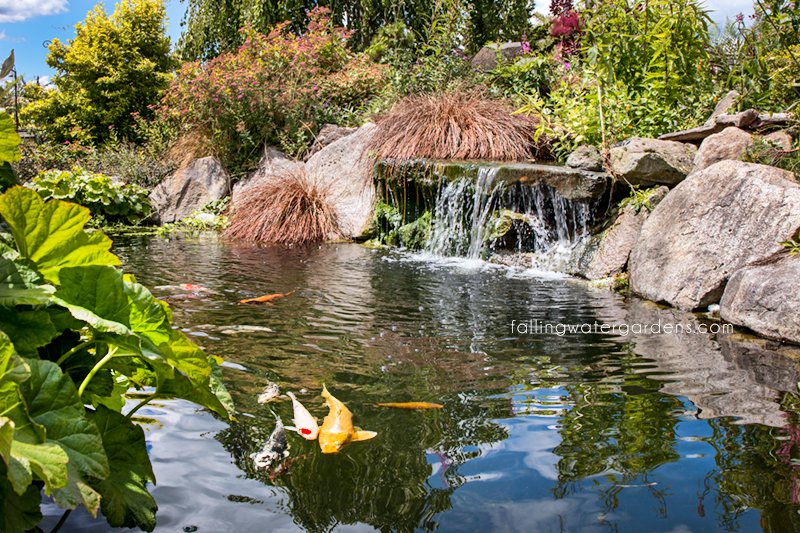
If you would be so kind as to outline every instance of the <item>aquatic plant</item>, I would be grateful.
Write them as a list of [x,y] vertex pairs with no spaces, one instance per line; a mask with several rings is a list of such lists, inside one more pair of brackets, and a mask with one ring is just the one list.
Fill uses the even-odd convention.
[[[83,230],[90,218],[89,209],[55,199],[45,203],[34,190],[15,186],[0,197],[0,213],[9,233],[0,233],[0,451],[0,498],[5,503],[0,518],[0,530],[11,533],[33,530],[41,519],[42,489],[60,507],[69,511],[82,504],[93,517],[102,512],[111,527],[137,527],[149,532],[155,528],[157,506],[146,486],[155,482],[143,430],[131,419],[135,412],[155,398],[182,398],[207,408],[226,420],[233,420],[233,403],[221,380],[220,360],[209,356],[172,325],[171,309],[128,275],[115,268],[121,261],[109,251],[112,241],[100,232]],[[152,390],[132,409],[122,415],[130,387]]]
[[225,233],[227,237],[265,243],[298,244],[321,242],[338,232],[338,223],[334,212],[328,202],[329,187],[321,182],[318,176],[309,175],[303,170],[286,170],[264,185],[255,186],[247,192],[245,197],[234,205],[230,219],[230,225]]
[[415,94],[402,99],[388,112],[374,119],[378,128],[371,140],[369,148],[378,158],[404,160],[418,158],[449,159],[484,159],[506,161],[521,161],[550,156],[549,140],[544,136],[534,139],[539,120],[522,114],[512,115],[513,110],[503,101],[489,98],[479,91],[465,92],[454,91],[429,94]]

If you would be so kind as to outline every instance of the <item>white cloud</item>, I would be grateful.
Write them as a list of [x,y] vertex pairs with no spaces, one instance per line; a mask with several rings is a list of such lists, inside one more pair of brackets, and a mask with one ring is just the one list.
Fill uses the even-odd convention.
[[15,42],[20,42],[22,43],[27,42],[25,38],[19,37],[11,37],[6,34],[5,30],[1,30],[3,31],[0,31],[0,41]]
[[66,12],[69,4],[67,0],[0,0],[0,23],[20,22],[37,16],[54,14]]

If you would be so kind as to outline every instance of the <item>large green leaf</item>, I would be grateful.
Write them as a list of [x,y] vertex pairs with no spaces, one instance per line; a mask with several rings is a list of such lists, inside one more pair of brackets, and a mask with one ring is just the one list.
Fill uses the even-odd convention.
[[38,348],[46,345],[58,334],[47,313],[42,309],[18,311],[14,308],[8,308],[0,307],[0,329],[9,336],[17,351],[21,356],[36,357]]
[[42,443],[45,439],[45,429],[33,421],[29,414],[20,392],[20,384],[30,378],[30,368],[24,360],[18,356],[8,336],[0,330],[0,417],[6,417],[15,423],[15,438],[31,443]]
[[54,499],[59,506],[72,510],[79,504],[83,503],[92,515],[96,515],[100,497],[89,485],[88,478],[105,478],[110,472],[100,433],[95,423],[85,417],[85,409],[79,398],[77,389],[69,376],[63,373],[57,365],[48,361],[28,360],[31,371],[30,379],[22,385],[21,390],[29,409],[29,413],[33,420],[46,428],[47,443],[58,446],[69,458],[68,469],[68,482],[53,491]]
[[146,488],[147,482],[156,484],[147,452],[144,431],[124,416],[103,406],[99,406],[96,412],[88,414],[100,430],[111,473],[103,480],[92,482],[92,486],[101,496],[101,511],[111,527],[138,527],[148,532],[153,530],[156,524],[155,513],[158,507]]
[[11,448],[14,432],[14,425],[13,421],[5,417],[0,417],[0,456],[7,465],[10,460]]
[[0,214],[8,224],[20,255],[33,261],[47,281],[58,284],[59,271],[66,266],[95,265],[120,265],[119,259],[109,251],[112,241],[100,232],[84,232],[84,226],[91,218],[88,209],[77,205],[56,200],[45,203],[35,191],[22,187],[14,187],[0,197]]
[[165,396],[184,399],[205,407],[228,420],[232,420],[235,413],[232,400],[229,394],[222,383],[221,372],[213,372],[210,376],[200,380],[193,380],[186,376],[176,373],[174,378],[165,381],[158,386],[157,394]]
[[0,193],[6,192],[6,190],[19,184],[15,171],[9,162],[0,162]]
[[31,484],[22,496],[16,493],[7,477],[8,472],[5,463],[0,462],[0,529],[5,533],[22,533],[35,527],[43,518],[40,511],[41,499],[40,489],[35,484]]
[[22,158],[19,146],[21,139],[16,131],[14,122],[6,112],[0,112],[0,162],[5,162],[10,163],[18,161]]
[[67,486],[67,463],[69,459],[67,454],[61,447],[54,443],[48,442],[41,444],[31,444],[14,440],[11,449],[11,459],[9,463],[9,478],[16,492],[20,495],[24,494],[33,480],[33,474],[45,483],[45,492],[49,496],[53,489]]
[[37,305],[47,303],[50,295],[54,292],[55,288],[49,285],[45,285],[41,276],[36,270],[34,263],[19,258],[19,253],[5,244],[0,242],[0,306],[11,306],[20,304]]
[[169,342],[161,344],[159,347],[160,351],[164,354],[168,362],[190,378],[197,381],[204,381],[210,376],[213,369],[207,357],[201,348],[188,339],[183,333],[177,330],[171,330],[170,335]]
[[30,375],[30,369],[22,358],[18,356],[10,339],[6,334],[0,331],[0,391],[7,390],[11,387],[15,387],[20,383],[28,379]]

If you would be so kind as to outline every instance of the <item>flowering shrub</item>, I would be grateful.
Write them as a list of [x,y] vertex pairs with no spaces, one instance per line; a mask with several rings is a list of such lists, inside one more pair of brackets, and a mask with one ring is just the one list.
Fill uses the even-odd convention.
[[241,30],[246,37],[244,44],[236,51],[223,54],[207,63],[195,62],[185,63],[167,91],[160,109],[162,117],[190,125],[193,130],[207,132],[212,147],[229,167],[242,169],[255,159],[264,142],[278,145],[295,156],[310,144],[318,120],[325,108],[333,105],[330,99],[335,94],[362,100],[371,96],[380,86],[380,77],[373,77],[373,66],[367,58],[352,58],[345,45],[352,32],[332,24],[328,8],[316,8],[309,13],[310,22],[306,33],[299,35],[291,33],[288,21],[275,26],[268,35],[262,35],[247,27]]

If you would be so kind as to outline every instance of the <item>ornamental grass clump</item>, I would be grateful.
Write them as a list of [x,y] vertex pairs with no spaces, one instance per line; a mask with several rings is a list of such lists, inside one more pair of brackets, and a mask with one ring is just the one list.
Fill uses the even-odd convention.
[[550,141],[544,136],[537,136],[538,118],[513,113],[513,109],[502,101],[491,99],[479,92],[448,92],[442,93],[410,95],[397,103],[391,110],[375,119],[378,128],[367,149],[380,159],[406,160],[416,158],[449,159],[479,159],[503,161],[519,161],[550,157]]
[[286,170],[267,184],[254,187],[247,192],[245,197],[237,202],[230,217],[230,225],[225,233],[227,237],[262,243],[303,244],[323,241],[330,236],[338,233],[338,225],[336,216],[328,201],[329,189],[319,178],[309,175],[303,170]]

